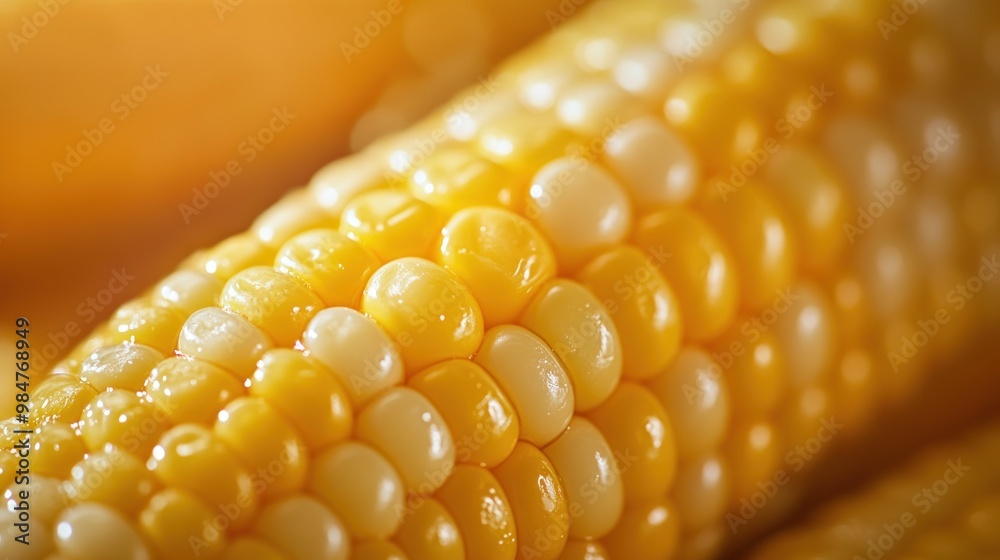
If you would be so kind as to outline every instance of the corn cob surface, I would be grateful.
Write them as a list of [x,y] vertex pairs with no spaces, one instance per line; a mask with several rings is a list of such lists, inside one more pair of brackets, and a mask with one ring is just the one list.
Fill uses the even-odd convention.
[[[885,43],[876,23],[893,9],[889,2],[835,0],[809,11],[788,0],[690,6],[634,0],[597,3],[491,74],[496,91],[484,97],[474,87],[415,127],[320,170],[307,188],[291,193],[243,232],[191,257],[144,296],[125,305],[68,356],[31,394],[32,546],[14,543],[16,454],[0,454],[0,486],[9,487],[0,552],[13,558],[407,559],[622,559],[709,558],[740,536],[775,525],[793,506],[830,446],[864,432],[877,408],[906,407],[936,362],[961,354],[970,334],[996,324],[1000,286],[986,278],[1000,248],[995,129],[998,67],[996,53],[960,39],[956,24],[983,37],[1000,32],[997,10],[984,3],[960,2],[947,14],[928,4]],[[698,51],[684,47],[726,9],[722,31]],[[11,451],[23,425],[8,419],[2,430]],[[752,516],[740,512],[765,496]]]

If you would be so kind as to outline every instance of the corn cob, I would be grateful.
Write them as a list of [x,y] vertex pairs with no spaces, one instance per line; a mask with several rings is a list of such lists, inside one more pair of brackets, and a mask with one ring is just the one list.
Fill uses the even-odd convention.
[[[872,28],[893,6],[884,2],[836,0],[809,14],[793,2],[742,3],[682,8],[644,0],[597,3],[497,70],[495,92],[483,99],[471,88],[447,110],[320,171],[307,188],[290,194],[239,235],[196,255],[82,342],[32,394],[32,547],[14,543],[15,454],[0,454],[9,507],[0,552],[16,558],[523,559],[710,558],[742,530],[759,530],[779,520],[797,492],[783,491],[752,520],[735,513],[779,472],[796,472],[791,488],[805,485],[831,437],[864,431],[876,405],[905,406],[934,361],[958,354],[969,332],[995,323],[998,287],[980,278],[975,303],[952,309],[953,287],[987,268],[999,240],[996,175],[987,156],[1000,137],[973,117],[998,108],[979,93],[996,91],[996,52],[955,41],[950,20],[926,6],[885,46]],[[953,15],[983,37],[1000,22],[993,7],[967,2]],[[709,46],[696,42],[704,18],[728,22]],[[958,129],[961,139],[941,148],[941,126]],[[13,449],[18,423],[4,423],[5,445]],[[907,155],[934,155],[924,171]]]
[[866,489],[841,499],[815,512],[804,526],[788,530],[766,542],[756,552],[755,558],[778,560],[786,558],[815,560],[839,558],[864,559],[895,558],[913,560],[988,559],[1000,556],[1000,458],[1000,426],[994,423],[959,439],[923,452],[908,465],[882,478]]

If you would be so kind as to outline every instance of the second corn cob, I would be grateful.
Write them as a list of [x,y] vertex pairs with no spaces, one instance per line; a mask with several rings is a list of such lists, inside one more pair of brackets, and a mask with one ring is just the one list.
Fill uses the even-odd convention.
[[[969,116],[991,108],[974,94],[996,91],[996,72],[959,72],[962,47],[946,43],[948,23],[915,16],[908,32],[875,53],[863,49],[881,39],[867,28],[890,4],[842,0],[810,14],[790,2],[734,3],[731,26],[700,53],[682,47],[716,6],[685,10],[639,0],[597,4],[497,71],[489,96],[475,86],[442,113],[319,172],[307,189],[291,193],[243,233],[196,255],[88,338],[31,394],[33,545],[18,545],[12,523],[0,536],[0,551],[16,558],[506,559],[709,558],[741,531],[755,531],[779,520],[832,439],[862,430],[876,405],[906,402],[933,358],[956,354],[966,334],[996,319],[997,288],[981,279],[974,307],[943,307],[989,263],[998,237],[996,175],[986,156],[998,137]],[[738,513],[781,471],[796,478],[752,519]],[[3,453],[1,482],[15,506],[17,454]],[[997,25],[994,9],[963,2],[965,24]],[[929,152],[936,160],[911,183],[906,162]],[[3,428],[12,451],[22,425],[11,419]],[[873,218],[873,207],[896,188],[892,204]],[[859,50],[822,50],[850,38]],[[988,64],[979,53],[967,63],[979,71]],[[948,75],[957,85],[929,87]]]

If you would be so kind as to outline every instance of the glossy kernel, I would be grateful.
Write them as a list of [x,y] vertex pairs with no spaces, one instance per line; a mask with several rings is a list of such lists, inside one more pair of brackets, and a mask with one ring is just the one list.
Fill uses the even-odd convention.
[[786,366],[783,352],[773,329],[766,330],[754,329],[752,319],[740,316],[732,327],[710,344],[713,359],[721,366],[729,391],[736,397],[731,400],[732,415],[739,417],[758,417],[773,410],[783,394],[789,373]]
[[99,394],[87,405],[80,417],[79,429],[83,441],[90,452],[99,451],[109,444],[145,460],[164,431],[170,427],[169,418],[165,412],[134,392],[122,389],[116,389]]
[[455,445],[449,429],[441,415],[423,395],[407,387],[397,387],[384,392],[370,403],[359,413],[355,432],[358,438],[370,444],[385,455],[397,469],[408,491],[426,495],[439,488],[455,465]]
[[171,429],[163,435],[152,453],[147,466],[166,487],[189,491],[204,500],[206,504],[215,509],[236,512],[224,516],[231,520],[234,527],[239,528],[246,525],[254,515],[257,506],[258,498],[253,477],[240,462],[237,455],[207,427],[191,424],[184,424]]
[[226,533],[215,528],[213,524],[218,512],[191,494],[178,488],[169,488],[154,496],[139,517],[139,528],[145,540],[151,546],[151,551],[159,558],[169,558],[173,560],[202,560],[219,558],[226,546]]
[[690,460],[682,464],[678,472],[677,482],[673,494],[673,499],[676,504],[682,526],[688,531],[705,528],[713,522],[723,517],[726,508],[729,504],[729,467],[723,458],[715,454],[708,455]]
[[174,308],[184,315],[189,315],[200,309],[216,305],[223,283],[217,278],[201,271],[181,269],[175,272],[157,284],[152,291],[151,301],[157,305]]
[[625,190],[615,179],[598,165],[579,157],[564,157],[548,163],[535,174],[529,187],[525,214],[539,229],[552,244],[561,267],[568,270],[574,270],[601,252],[624,240],[632,223],[632,208]]
[[349,535],[338,518],[317,499],[304,495],[298,494],[270,504],[263,509],[255,525],[255,532],[276,547],[290,560],[347,560],[350,556],[350,546]]
[[506,496],[495,477],[487,470],[479,466],[458,465],[435,496],[453,516],[462,535],[467,557],[488,560],[514,560],[517,548],[517,532],[513,515]]
[[187,268],[192,268],[197,271],[202,271],[223,282],[228,280],[237,273],[250,267],[268,265],[272,262],[275,249],[264,245],[252,233],[243,233],[231,237],[221,242],[212,248],[194,255],[185,262]]
[[626,123],[605,144],[604,161],[615,174],[621,178],[638,208],[645,209],[686,202],[694,195],[701,179],[701,169],[693,153],[683,140],[660,120],[650,117],[642,117]]
[[266,486],[261,493],[262,499],[270,499],[294,492],[303,486],[308,465],[308,451],[304,441],[289,421],[263,399],[256,397],[243,397],[229,403],[219,414],[213,430],[216,436],[227,445],[237,455],[249,472],[254,473],[267,472]]
[[[493,469],[493,474],[502,487],[515,521],[518,533],[517,556],[519,560],[535,559],[552,560],[559,557],[566,543],[570,521],[566,494],[558,475],[548,458],[537,447],[525,442],[518,442],[511,454],[503,463]],[[543,540],[537,535],[545,535]]]
[[405,496],[403,483],[392,464],[378,452],[365,444],[348,440],[335,446],[314,457],[308,488],[323,500],[339,517],[352,537],[356,539],[386,539],[395,532],[401,522]]
[[731,472],[731,493],[730,504],[735,508],[743,499],[752,500],[756,492],[760,492],[760,485],[773,481],[778,470],[782,468],[783,454],[782,442],[774,425],[767,421],[760,421],[741,423],[733,428],[726,444],[725,455],[729,465],[733,465]]
[[108,506],[121,513],[131,517],[137,515],[145,506],[150,498],[158,489],[159,483],[147,469],[144,461],[119,449],[109,447],[90,455],[72,467],[66,489],[68,497],[79,502],[96,502]]
[[86,406],[98,393],[94,388],[77,377],[72,375],[51,375],[42,381],[32,393],[31,399],[32,405],[31,418],[36,425],[54,421],[73,422],[77,420]]
[[406,554],[396,545],[391,542],[385,541],[362,541],[355,542],[352,546],[351,560],[409,560]]
[[74,559],[87,560],[150,560],[152,556],[137,532],[121,514],[104,505],[89,503],[72,506],[64,511],[56,522],[54,531],[57,550],[61,553]]
[[409,188],[413,195],[445,213],[449,214],[471,206],[494,206],[512,208],[518,199],[518,184],[509,171],[497,164],[468,150],[442,147],[429,156],[423,164],[415,167],[409,179]]
[[625,382],[601,405],[587,414],[587,418],[599,429],[612,451],[620,460],[629,462],[622,469],[621,476],[626,503],[633,504],[642,503],[665,495],[672,484],[677,470],[678,456],[673,426],[663,407],[649,390],[635,383]]
[[300,338],[305,326],[315,313],[325,306],[317,295],[296,280],[275,270],[271,266],[250,268],[237,273],[226,283],[220,296],[219,304],[222,308],[242,316],[266,333],[278,346],[291,347]]
[[145,390],[148,400],[165,413],[171,423],[178,424],[189,422],[207,425],[213,423],[218,412],[230,402],[245,393],[245,388],[231,375],[224,370],[206,362],[184,358],[168,358],[154,368],[145,384]]
[[221,367],[240,380],[250,377],[255,369],[257,362],[266,350],[273,344],[262,331],[241,316],[215,307],[210,307],[195,312],[187,320],[181,330],[178,342],[178,350],[183,354]]
[[303,335],[302,342],[306,352],[327,367],[347,393],[354,407],[359,408],[385,389],[401,383],[404,377],[403,362],[399,350],[384,330],[370,318],[350,308],[337,307],[322,310],[311,320]]
[[172,353],[176,345],[178,334],[184,321],[184,316],[179,312],[169,308],[138,301],[134,301],[125,304],[116,311],[109,321],[107,330],[112,343],[118,343],[127,342],[149,346],[166,355]]
[[532,224],[517,214],[501,209],[487,208],[469,208],[456,213],[442,229],[440,243],[435,257],[438,263],[458,277],[466,286],[479,304],[486,327],[511,322],[516,318],[533,294],[556,273],[555,257],[546,240]]
[[250,395],[261,398],[289,419],[311,450],[321,449],[345,438],[350,434],[353,420],[352,408],[346,392],[334,378],[333,374],[314,359],[294,350],[284,349],[274,349],[264,354],[254,375],[250,388]]
[[[480,131],[477,141],[479,150],[489,159],[515,172],[518,177],[525,177],[533,173],[547,161],[567,155],[579,146],[577,136],[548,114],[535,114],[523,112],[517,112],[485,124]],[[518,209],[516,202],[511,208]]]
[[660,498],[643,505],[631,506],[625,510],[620,521],[612,532],[601,540],[603,544],[612,558],[624,558],[632,560],[659,560],[673,557],[681,541],[681,527],[678,509],[667,500]]
[[569,424],[574,408],[574,396],[572,386],[565,369],[551,349],[538,337],[526,329],[513,325],[503,325],[492,329],[486,333],[483,343],[474,361],[489,372],[512,403],[518,414],[521,430],[520,438],[543,447],[557,437]]
[[571,539],[567,544],[558,560],[613,560],[607,551],[599,542]]
[[274,248],[278,248],[293,236],[304,231],[325,226],[336,221],[323,208],[313,203],[311,193],[305,189],[298,189],[287,194],[257,217],[250,229],[264,245]]
[[375,255],[365,247],[332,229],[318,229],[299,234],[288,241],[282,246],[274,260],[274,269],[296,279],[312,290],[327,307],[343,306],[356,307],[359,301],[365,284],[380,264]]
[[821,290],[812,284],[800,283],[786,289],[775,301],[772,312],[778,317],[773,321],[767,310],[761,315],[762,322],[774,324],[775,338],[787,363],[788,378],[793,386],[800,387],[810,384],[822,383],[832,371],[836,354],[839,349],[838,330],[831,302]]
[[362,194],[350,202],[344,211],[339,228],[340,233],[357,242],[377,255],[383,263],[404,257],[426,257],[439,234],[440,228],[440,217],[434,208],[405,191],[381,190]]
[[52,422],[39,426],[30,437],[30,472],[40,475],[60,479],[67,479],[72,467],[83,458],[86,450],[75,429],[68,424],[60,422]]
[[574,417],[568,428],[553,442],[543,449],[562,481],[567,496],[571,518],[569,530],[570,535],[577,538],[599,538],[609,533],[618,522],[623,511],[624,495],[620,474],[623,467],[597,428],[588,421],[580,417]]
[[240,537],[229,543],[228,547],[222,555],[220,560],[287,560],[277,549],[258,538],[252,537]]
[[111,388],[139,391],[150,372],[165,357],[162,353],[148,346],[125,343],[118,345],[100,348],[92,354],[82,365],[80,379],[99,391]]
[[422,394],[436,407],[448,425],[456,446],[456,458],[459,463],[466,463],[492,468],[504,460],[514,448],[520,433],[520,423],[513,405],[494,379],[476,363],[463,359],[454,359],[434,365],[411,378],[407,384]]
[[658,268],[677,294],[683,320],[685,337],[689,340],[700,341],[712,338],[726,329],[734,319],[738,306],[738,286],[735,267],[729,250],[709,225],[691,211],[681,208],[667,209],[642,219],[634,237],[638,247],[652,254],[665,255]]
[[681,333],[681,313],[675,293],[660,272],[667,255],[660,253],[646,254],[632,246],[623,245],[593,260],[577,274],[577,280],[595,294],[613,320],[622,345],[623,376],[628,379],[648,379],[669,363],[680,349]]
[[443,560],[466,560],[463,537],[454,519],[441,503],[431,498],[420,500],[416,507],[409,511],[393,539],[412,560],[426,559]]
[[622,344],[612,319],[599,300],[583,286],[570,280],[556,279],[542,288],[529,303],[518,322],[539,336],[556,354],[564,365],[573,385],[576,412],[590,410],[605,400],[617,386],[622,374]]
[[436,362],[455,357],[470,357],[479,346],[483,335],[483,318],[479,305],[468,288],[453,274],[432,262],[416,258],[404,258],[392,262],[378,269],[369,281],[362,298],[361,311],[379,323],[401,348],[407,371],[417,371]]

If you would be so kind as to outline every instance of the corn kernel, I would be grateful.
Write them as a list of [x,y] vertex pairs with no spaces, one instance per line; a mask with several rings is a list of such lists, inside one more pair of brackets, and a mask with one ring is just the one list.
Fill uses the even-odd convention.
[[761,316],[761,321],[774,323],[775,337],[781,348],[787,364],[788,378],[792,385],[798,388],[811,383],[822,383],[832,370],[834,357],[839,349],[839,340],[835,339],[838,331],[831,304],[823,292],[811,284],[798,284],[788,289],[785,301],[794,300],[786,306],[787,312],[781,314],[782,308],[776,301],[772,312],[778,315],[776,321],[769,321],[768,309]]
[[[531,558],[542,560],[552,560],[560,556],[567,539],[570,521],[566,495],[562,483],[550,461],[537,447],[525,442],[518,442],[508,458],[501,464],[493,469],[493,473],[503,489],[514,518],[519,537],[517,559],[524,560]],[[544,535],[544,540],[536,540],[537,535]]]
[[730,400],[733,417],[755,417],[766,414],[775,407],[783,395],[788,373],[782,349],[773,330],[756,330],[743,332],[744,325],[752,325],[751,319],[741,317],[736,320],[732,327],[711,343],[712,357],[722,369],[730,392],[737,397]]
[[109,446],[103,450],[89,455],[84,459],[72,467],[66,489],[68,497],[78,502],[100,503],[128,516],[136,516],[145,507],[152,495],[159,490],[157,481],[146,468],[144,461],[121,450]]
[[200,309],[216,305],[218,298],[223,286],[223,281],[202,271],[181,269],[175,272],[157,284],[152,291],[151,301],[155,305],[173,308],[186,316],[192,314]]
[[[251,520],[256,510],[258,498],[253,477],[247,472],[236,454],[231,450],[208,428],[193,424],[184,424],[173,428],[164,433],[152,453],[147,466],[166,487],[188,491],[204,500],[207,505],[221,512],[227,526],[230,521],[235,528],[243,527]],[[226,527],[215,527],[219,532]]]
[[572,519],[568,533],[575,538],[599,538],[609,533],[619,521],[623,510],[624,494],[619,472],[622,467],[598,429],[581,417],[574,417],[571,423],[557,439],[543,449],[562,481],[567,497]]
[[31,397],[32,401],[31,420],[37,425],[55,421],[74,422],[93,397],[97,395],[97,391],[91,386],[74,375],[52,375],[43,380],[34,390]]
[[503,461],[513,450],[520,432],[520,423],[513,405],[491,376],[478,365],[465,359],[454,359],[434,365],[411,378],[407,384],[422,394],[435,406],[447,423],[456,445],[456,459],[460,462],[491,468]]
[[220,307],[226,310],[240,315],[265,332],[279,346],[291,347],[298,341],[306,325],[315,313],[324,307],[322,301],[314,293],[294,279],[267,266],[249,268],[237,273],[226,283],[220,296]]
[[678,509],[667,500],[659,499],[647,504],[627,508],[613,531],[601,540],[612,558],[625,558],[633,560],[658,560],[666,558],[673,558],[681,540],[681,528]]
[[132,526],[121,514],[104,505],[89,503],[74,506],[64,511],[57,521],[55,527],[55,542],[59,552],[73,558],[115,560],[147,560],[151,558],[145,544]]
[[433,242],[437,239],[440,229],[440,218],[436,210],[428,204],[403,191],[380,190],[361,194],[348,204],[341,219],[338,232],[376,254],[383,263],[405,257],[426,257],[429,253]]
[[47,554],[54,550],[53,531],[49,526],[34,522],[30,528],[29,544],[27,548],[22,542],[14,540],[22,534],[19,528],[14,525],[19,522],[17,512],[5,509],[0,509],[0,553],[5,558],[24,558],[28,560],[35,560],[53,558]]
[[227,281],[238,272],[250,267],[270,265],[273,260],[275,249],[264,245],[251,234],[243,233],[229,238],[189,260],[182,268],[189,268],[200,272],[204,272],[223,282]]
[[469,206],[495,206],[511,208],[518,199],[520,188],[509,171],[487,159],[464,150],[449,148],[440,148],[430,155],[422,165],[416,166],[409,180],[409,188],[413,195],[445,213],[451,214]]
[[574,390],[575,408],[577,412],[589,410],[604,402],[617,386],[622,374],[621,341],[612,319],[596,297],[581,285],[566,279],[557,279],[543,286],[529,303],[519,319],[520,324],[538,335],[556,354],[565,366]]
[[733,466],[730,473],[730,482],[731,488],[729,505],[732,510],[739,509],[742,499],[751,500],[760,489],[759,484],[773,480],[777,471],[782,468],[784,444],[780,439],[777,428],[770,422],[765,420],[740,422],[732,428],[732,433],[727,441],[724,456],[728,464]]
[[397,469],[408,492],[428,495],[441,486],[453,469],[455,461],[455,445],[449,429],[441,415],[423,395],[407,387],[395,387],[383,393],[362,409],[357,418],[356,434],[358,438],[370,444],[385,455]]
[[639,223],[635,238],[638,247],[652,254],[667,255],[659,265],[659,270],[676,292],[685,296],[678,299],[683,319],[685,338],[694,341],[703,341],[717,336],[729,326],[735,317],[738,301],[736,270],[729,250],[709,225],[692,212],[676,207],[650,215]]
[[327,450],[315,457],[310,474],[309,489],[323,500],[342,521],[349,534],[356,539],[386,539],[395,532],[402,519],[405,494],[400,476],[386,458],[367,445],[353,441],[346,441]]
[[97,395],[87,405],[80,417],[79,427],[83,441],[90,452],[98,452],[109,444],[119,449],[124,450],[143,460],[148,457],[160,436],[170,425],[168,413],[131,391],[114,389]]
[[312,193],[304,189],[289,192],[284,197],[262,213],[254,222],[250,229],[264,245],[277,249],[294,236],[304,231],[334,225],[336,221],[324,209],[312,203]]
[[525,219],[508,211],[489,208],[471,208],[456,213],[444,227],[436,256],[437,262],[461,279],[479,304],[486,327],[513,321],[540,286],[552,278],[556,273],[555,258],[545,238]]
[[612,135],[619,124],[630,119],[640,112],[641,108],[630,94],[614,83],[603,78],[583,78],[567,85],[556,101],[555,111],[561,123],[569,129],[586,138],[607,138]]
[[604,547],[599,542],[571,539],[567,544],[558,560],[610,560],[612,558]]
[[465,560],[463,537],[453,517],[438,501],[429,498],[419,502],[417,506],[409,512],[399,530],[393,538],[396,544],[412,559]]
[[316,499],[305,495],[297,495],[270,504],[261,512],[254,531],[284,553],[288,560],[348,560],[350,553],[350,543],[348,535],[339,519]]
[[[158,558],[169,558],[173,560],[210,560],[219,558],[226,547],[226,533],[212,526],[218,518],[215,511],[193,495],[178,488],[169,488],[154,496],[139,517],[139,527],[143,537]],[[205,473],[193,473],[195,477],[202,477]]]
[[470,357],[479,346],[483,336],[483,319],[479,305],[469,290],[451,273],[436,264],[417,258],[403,258],[385,265],[375,272],[365,289],[360,310],[379,323],[401,347],[404,363],[408,371],[417,371],[436,362],[455,357]]
[[406,554],[396,545],[387,541],[362,541],[352,544],[352,549],[351,560],[408,560]]
[[379,265],[378,259],[365,247],[333,230],[319,229],[297,235],[283,245],[274,260],[275,269],[300,281],[318,295],[327,307],[343,306],[356,307],[359,301],[366,282]]
[[215,435],[237,455],[249,472],[259,474],[267,483],[266,487],[254,489],[265,499],[272,499],[299,490],[304,483],[308,464],[308,451],[302,437],[278,411],[262,399],[254,397],[243,397],[230,402],[218,415],[218,420],[213,428]]
[[38,523],[31,524],[32,531],[37,526],[42,525],[51,527],[55,520],[68,504],[64,486],[60,480],[38,475],[31,475],[26,483],[13,485],[7,488],[3,495],[4,506],[0,510],[14,512],[16,507],[23,498],[20,497],[21,492],[26,492],[30,499],[30,520]]
[[261,398],[286,416],[302,436],[310,449],[321,449],[345,438],[350,434],[353,421],[351,405],[346,392],[328,371],[317,361],[294,350],[284,349],[273,349],[264,354],[254,375],[249,394]]
[[217,413],[231,401],[245,394],[245,388],[232,376],[222,369],[203,361],[174,357],[163,361],[154,368],[146,382],[145,389],[148,400],[165,413],[171,424],[179,424],[188,422],[209,425],[215,420]]
[[110,388],[138,391],[142,389],[144,382],[153,368],[164,359],[164,354],[148,346],[125,343],[96,350],[82,365],[79,379],[99,391],[104,391]]
[[547,164],[536,173],[529,188],[525,214],[539,229],[552,244],[562,269],[574,270],[601,252],[624,240],[631,226],[632,218],[631,206],[623,187],[597,164],[578,158],[561,158]]
[[0,453],[0,487],[5,489],[13,483],[18,467],[19,460],[18,456],[13,453],[3,452],[5,453]]
[[328,164],[315,173],[308,187],[317,203],[332,216],[339,217],[349,201],[359,194],[385,184],[386,180],[382,168],[377,159],[368,154],[356,154]]
[[85,449],[74,428],[64,422],[52,422],[39,426],[30,437],[30,443],[31,471],[41,475],[61,479],[67,478],[73,465],[84,457]]
[[[579,142],[576,135],[568,130],[556,119],[546,114],[535,114],[519,112],[486,124],[481,128],[478,138],[478,149],[489,159],[513,171],[518,178],[528,177],[547,161],[567,155],[579,147]],[[510,207],[516,210],[521,208],[516,200]]]
[[679,305],[673,291],[658,270],[662,263],[653,262],[635,247],[623,245],[596,258],[577,274],[576,280],[592,291],[612,318],[622,345],[623,376],[628,379],[648,379],[668,364],[676,356],[681,340],[681,322]]
[[478,466],[458,465],[445,483],[434,495],[453,515],[462,534],[467,557],[482,558],[486,560],[499,560],[512,559],[516,553],[517,545],[515,522],[505,494],[494,476],[487,470]]
[[676,485],[672,494],[677,507],[681,524],[687,531],[705,528],[717,519],[721,519],[729,502],[729,468],[724,459],[714,452],[698,458],[693,458],[682,463],[678,472]]
[[634,504],[648,501],[649,497],[664,496],[673,483],[677,467],[677,451],[672,424],[663,407],[648,389],[635,383],[625,382],[602,405],[585,415],[602,433],[612,451],[619,460],[629,462],[620,472],[626,503]]
[[226,549],[221,556],[221,560],[287,560],[280,552],[270,545],[257,538],[251,537],[241,537],[230,542]]
[[703,350],[690,346],[684,348],[671,366],[649,382],[649,387],[664,406],[675,428],[679,454],[682,459],[689,459],[703,454],[717,447],[726,435],[730,413],[730,396],[721,367]]
[[178,343],[178,351],[183,354],[214,365],[224,369],[237,379],[242,380],[249,378],[255,369],[257,362],[266,350],[272,347],[272,343],[262,331],[241,316],[215,307],[211,307],[194,312],[187,320],[181,330]]
[[108,326],[110,345],[125,342],[149,346],[163,354],[171,354],[176,346],[178,335],[184,320],[180,313],[172,309],[134,300],[118,309],[109,321]]
[[639,44],[628,48],[622,52],[616,61],[612,71],[614,79],[618,85],[633,95],[645,101],[658,101],[666,97],[670,82],[677,72],[676,68],[667,53],[653,45]]
[[641,117],[624,124],[605,144],[604,161],[614,173],[620,177],[639,208],[650,208],[686,202],[694,195],[701,179],[701,168],[693,153],[682,139],[659,120],[652,117]]

